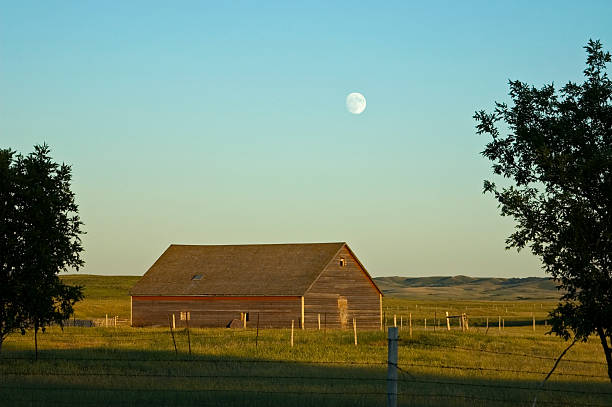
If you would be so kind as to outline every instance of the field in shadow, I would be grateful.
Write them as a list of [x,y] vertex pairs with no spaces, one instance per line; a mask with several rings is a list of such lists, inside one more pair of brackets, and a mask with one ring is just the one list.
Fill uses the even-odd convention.
[[[46,349],[41,352],[37,361],[33,360],[31,351],[4,351],[0,356],[0,399],[5,405],[22,406],[203,406],[361,406],[386,405],[386,362],[369,362],[283,361],[264,358],[254,349],[251,357],[222,356],[157,350],[124,350],[93,347],[84,349]],[[606,406],[612,403],[612,385],[604,381],[565,380],[548,384],[538,392],[541,376],[523,377],[519,379],[477,378],[460,370],[452,371],[410,366],[417,359],[404,361],[398,384],[400,406],[530,406],[534,395],[538,393],[538,405],[571,406]],[[409,341],[400,346],[414,346]]]

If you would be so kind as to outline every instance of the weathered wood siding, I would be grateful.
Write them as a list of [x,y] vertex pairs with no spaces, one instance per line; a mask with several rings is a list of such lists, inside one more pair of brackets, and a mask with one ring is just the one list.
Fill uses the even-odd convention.
[[[342,328],[340,315],[339,300],[343,305],[346,298],[346,311],[347,323],[346,328],[352,327],[352,319],[356,318],[358,329],[380,329],[380,294],[359,264],[345,245],[338,254],[327,266],[305,295],[305,328],[314,328],[318,327],[318,314],[321,314],[321,325],[326,324],[327,328]],[[345,266],[340,265],[340,258],[345,260]]]
[[224,327],[234,319],[240,319],[241,313],[249,312],[249,320],[246,327],[255,327],[257,323],[257,314],[259,313],[259,328],[289,328],[293,319],[298,328],[301,315],[301,297],[172,297],[132,296],[132,326],[168,326],[174,313],[177,328],[186,326],[186,321],[180,320],[181,312],[190,312],[189,327]]

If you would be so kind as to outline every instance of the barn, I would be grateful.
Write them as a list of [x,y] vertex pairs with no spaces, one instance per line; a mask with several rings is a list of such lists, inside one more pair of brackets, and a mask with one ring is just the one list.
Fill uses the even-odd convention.
[[382,293],[346,242],[333,243],[229,245],[170,245],[131,290],[131,326],[167,326],[174,317],[176,326],[207,327],[225,327],[231,324],[275,328],[289,328],[293,320],[296,327],[309,328],[347,328],[355,319],[360,329],[380,329],[382,322]]

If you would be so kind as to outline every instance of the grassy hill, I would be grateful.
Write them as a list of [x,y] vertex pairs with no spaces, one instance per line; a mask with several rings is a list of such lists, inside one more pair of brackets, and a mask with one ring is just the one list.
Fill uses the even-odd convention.
[[553,281],[547,278],[530,277],[524,278],[477,278],[460,275],[456,276],[418,277],[414,278],[400,277],[378,277],[373,279],[387,296],[398,298],[441,300],[451,299],[458,300],[481,300],[504,301],[527,300],[554,300],[559,298],[559,293]]

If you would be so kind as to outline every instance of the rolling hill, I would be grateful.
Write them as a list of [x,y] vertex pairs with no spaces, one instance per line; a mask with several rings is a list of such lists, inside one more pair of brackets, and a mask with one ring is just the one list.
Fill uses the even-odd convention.
[[531,277],[523,278],[478,278],[459,275],[460,276],[410,277],[378,277],[373,279],[386,296],[400,298],[421,299],[492,300],[557,300],[560,294],[553,281],[548,278]]

